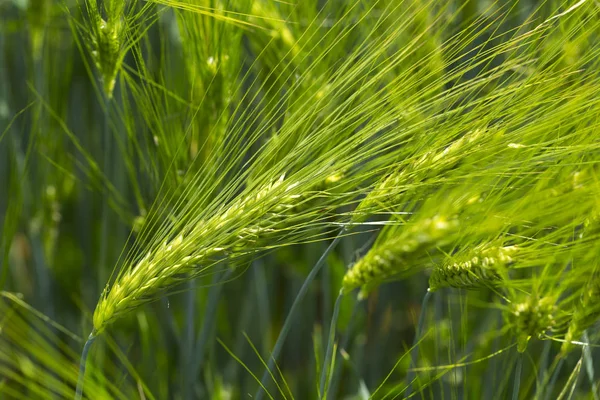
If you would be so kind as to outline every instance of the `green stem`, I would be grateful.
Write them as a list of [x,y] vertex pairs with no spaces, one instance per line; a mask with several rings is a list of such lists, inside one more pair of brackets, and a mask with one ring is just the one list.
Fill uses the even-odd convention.
[[[109,202],[110,192],[108,188],[108,181],[104,186],[102,195],[101,224],[101,237],[99,257],[98,282],[106,282],[107,280],[103,273],[107,258],[108,244],[109,235],[108,234],[111,221]],[[110,129],[110,113],[111,99],[105,95],[104,98],[104,122],[103,145],[103,166],[106,177],[110,181],[112,174],[112,143]]]
[[544,375],[547,369],[548,365],[549,356],[552,344],[552,341],[549,340],[545,342],[540,359],[539,366],[539,370],[537,378],[537,388],[543,388],[543,383],[545,379]]
[[[412,369],[416,364],[416,360],[418,353],[418,348],[417,344],[423,328],[424,323],[424,319],[428,302],[432,294],[432,292],[428,289],[423,299],[419,318],[417,327],[415,332],[415,336],[413,342],[413,347],[411,353],[411,360],[409,369]],[[409,370],[406,379],[407,383],[407,388],[404,396],[409,397],[412,391],[412,382],[417,372]]]
[[333,355],[333,351],[335,336],[337,321],[339,314],[340,305],[343,297],[343,293],[344,292],[340,291],[335,303],[331,321],[329,328],[329,335],[325,359],[324,360],[321,374],[320,385],[320,394],[325,400],[327,397],[325,392],[328,385],[328,379],[331,375],[327,373],[329,369]]
[[[594,372],[593,361],[590,347],[588,345],[584,345],[583,350],[582,349],[584,360],[585,366],[589,381],[591,385],[593,398],[595,400],[599,400],[597,383],[594,381],[594,377],[595,373]],[[582,339],[585,344],[589,343],[589,338],[586,330],[583,334]]]
[[549,400],[550,399],[557,379],[561,369],[564,363],[564,358],[561,358],[558,363],[549,383],[546,394],[545,399],[545,400]]
[[88,354],[92,344],[96,338],[95,331],[92,331],[84,345],[81,356],[80,363],[79,372],[76,390],[74,400],[82,400],[84,381],[85,373]]
[[518,400],[519,396],[521,379],[522,371],[523,358],[523,354],[519,353],[517,357],[517,364],[515,372],[515,378],[513,388],[512,400]]
[[270,372],[274,367],[280,353],[282,349],[286,338],[292,325],[292,321],[297,310],[302,300],[308,291],[309,287],[324,264],[326,259],[329,254],[338,244],[345,230],[344,228],[328,247],[314,266],[304,282],[294,301],[286,318],[274,347],[265,372],[264,373],[261,379],[261,385],[258,389],[255,395],[255,399],[260,400],[263,398],[264,394],[262,387],[266,385],[270,377]]
[[186,311],[185,318],[186,320],[183,335],[183,344],[180,348],[180,354],[181,360],[180,364],[182,369],[182,396],[183,400],[192,398],[193,385],[195,376],[193,375],[194,371],[192,367],[192,356],[194,352],[194,338],[195,316],[196,315],[195,308],[196,295],[195,280],[191,276],[188,285],[188,291],[186,294]]
[[[346,349],[350,341],[352,332],[352,325],[355,319],[357,313],[359,309],[359,302],[355,301],[350,319],[348,325],[344,334],[341,341],[340,349]],[[330,390],[332,393],[336,393],[342,370],[340,367],[341,362],[336,362],[334,365],[334,369],[332,373],[332,377],[330,380]]]

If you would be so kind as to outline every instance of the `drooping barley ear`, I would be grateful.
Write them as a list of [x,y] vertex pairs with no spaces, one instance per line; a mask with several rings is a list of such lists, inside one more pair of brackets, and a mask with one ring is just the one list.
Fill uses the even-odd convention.
[[515,246],[495,246],[486,244],[480,246],[470,251],[465,255],[457,257],[452,257],[444,264],[434,268],[429,280],[430,290],[435,291],[441,288],[446,287],[469,289],[494,286],[501,282],[506,273],[505,268],[515,260],[513,258],[519,249]]
[[434,249],[442,245],[448,240],[449,234],[457,228],[459,223],[456,217],[449,218],[438,215],[418,222],[400,232],[398,236],[386,241],[379,246],[373,248],[347,271],[343,279],[343,292],[347,293],[358,287],[374,285],[395,275],[406,273],[418,266],[419,258],[425,256],[428,249]]
[[[96,307],[93,318],[94,328],[97,335],[102,333],[106,326],[127,312],[153,299],[158,291],[170,288],[186,280],[198,276],[224,258],[234,259],[255,253],[266,246],[271,246],[282,230],[289,226],[292,220],[297,223],[299,211],[306,207],[314,207],[309,203],[327,197],[327,192],[319,190],[308,190],[299,182],[289,183],[283,174],[279,179],[227,205],[206,220],[184,226],[177,232],[177,236],[152,249],[140,260],[124,269],[112,286],[105,289]],[[323,183],[318,183],[315,187],[322,188]]]
[[580,300],[574,310],[565,336],[565,340],[561,347],[561,353],[564,355],[568,354],[574,347],[572,342],[579,339],[585,330],[592,326],[600,317],[600,279],[595,275],[584,287]]
[[544,297],[540,298],[534,295],[529,295],[524,301],[512,303],[510,307],[508,318],[512,325],[517,338],[517,349],[521,354],[526,350],[528,342],[532,336],[540,336],[557,325],[556,320],[556,315],[558,310],[555,304],[555,299],[550,297]]

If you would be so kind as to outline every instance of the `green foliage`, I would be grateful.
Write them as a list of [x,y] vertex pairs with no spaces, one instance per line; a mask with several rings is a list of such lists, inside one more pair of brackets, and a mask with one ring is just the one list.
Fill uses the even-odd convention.
[[312,0],[291,2],[272,0],[64,0],[3,0],[0,9],[0,398],[72,398],[78,381],[82,337],[94,336],[85,372],[79,376],[84,398],[286,398],[390,398],[416,396],[427,398],[597,398],[596,323],[600,315],[598,280],[600,120],[600,7],[593,1]]

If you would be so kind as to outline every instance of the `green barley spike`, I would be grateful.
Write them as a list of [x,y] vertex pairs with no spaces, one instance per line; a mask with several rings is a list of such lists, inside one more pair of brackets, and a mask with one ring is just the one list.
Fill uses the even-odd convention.
[[[98,303],[93,317],[95,333],[99,334],[112,322],[129,311],[147,302],[159,291],[178,284],[178,277],[183,274],[199,274],[222,258],[242,257],[259,250],[283,230],[301,208],[314,207],[313,201],[319,199],[315,192],[324,195],[323,186],[333,183],[338,175],[329,178],[313,187],[307,194],[302,194],[300,182],[290,182],[283,176],[246,196],[242,196],[225,207],[211,218],[181,230],[175,238],[165,242],[122,273],[110,289],[106,289]],[[196,242],[222,236],[226,237],[209,246],[199,248]],[[252,222],[245,226],[233,229],[241,220]]]
[[477,248],[471,251],[465,256],[457,258],[452,256],[450,261],[440,266],[434,268],[429,280],[430,290],[435,291],[444,287],[448,287],[468,289],[493,286],[502,280],[503,270],[507,265],[513,262],[513,256],[518,250],[516,246],[506,246],[505,247],[484,245]]
[[361,259],[348,270],[343,279],[343,289],[346,293],[356,288],[366,285],[372,285],[378,283],[395,275],[407,272],[416,266],[415,261],[425,254],[428,249],[433,249],[445,243],[450,233],[458,227],[458,219],[454,217],[448,218],[439,215],[432,218],[428,218],[415,224],[403,231],[395,238],[385,241],[382,245],[374,247]]
[[392,173],[378,183],[375,187],[359,205],[355,213],[357,220],[369,215],[372,209],[377,209],[377,203],[396,204],[401,196],[405,194],[409,186],[436,176],[453,167],[467,154],[481,142],[486,136],[487,131],[476,129],[465,134],[447,145],[442,151],[429,151],[411,162],[400,170]]

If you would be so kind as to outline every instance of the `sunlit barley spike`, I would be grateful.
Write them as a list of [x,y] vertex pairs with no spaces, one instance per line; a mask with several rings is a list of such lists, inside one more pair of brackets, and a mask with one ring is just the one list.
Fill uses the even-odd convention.
[[401,232],[396,236],[373,248],[347,271],[343,279],[343,292],[348,292],[356,288],[366,285],[372,285],[378,283],[395,275],[408,272],[412,269],[416,269],[419,266],[414,264],[420,256],[425,256],[428,249],[435,249],[446,241],[450,233],[458,227],[458,218],[447,218],[440,215],[417,222]]
[[539,298],[533,295],[529,295],[524,301],[512,303],[510,307],[508,318],[512,325],[517,338],[517,350],[522,353],[526,350],[530,338],[534,336],[538,337],[557,325],[556,318],[557,308],[555,304],[555,299],[548,297]]
[[469,154],[463,151],[467,146],[471,146],[477,143],[480,139],[484,137],[485,130],[477,129],[469,132],[452,142],[442,150],[436,152],[430,151],[424,154],[411,162],[400,170],[390,174],[381,180],[358,206],[355,213],[355,219],[359,220],[367,216],[373,209],[377,209],[377,204],[382,201],[388,203],[393,203],[397,202],[397,198],[406,192],[406,188],[412,184],[427,180],[430,177],[439,175],[442,172],[456,165],[460,158],[460,154]]
[[461,258],[452,257],[449,262],[440,266],[434,268],[429,280],[430,291],[435,291],[445,287],[449,287],[463,289],[470,289],[494,286],[501,282],[503,277],[502,270],[508,265],[513,262],[513,257],[518,250],[516,246],[493,246],[485,245],[471,251]]
[[[270,245],[278,232],[285,228],[289,218],[296,216],[296,207],[310,207],[302,194],[300,182],[287,182],[284,175],[250,194],[230,203],[210,218],[190,227],[186,227],[173,239],[166,241],[151,251],[131,268],[125,269],[113,286],[103,294],[97,305],[93,318],[95,331],[100,334],[107,325],[129,311],[149,301],[159,291],[178,284],[182,275],[189,277],[197,276],[203,269],[227,257],[240,257],[256,251],[266,245]],[[217,243],[199,248],[197,242],[210,243],[214,237],[223,238]],[[240,221],[253,221],[240,227]],[[321,183],[314,185],[322,190]]]
[[565,355],[573,349],[573,341],[578,341],[584,331],[593,325],[600,317],[600,279],[595,275],[585,286],[582,294],[580,300],[574,310],[565,336],[565,340],[561,347],[561,353]]

